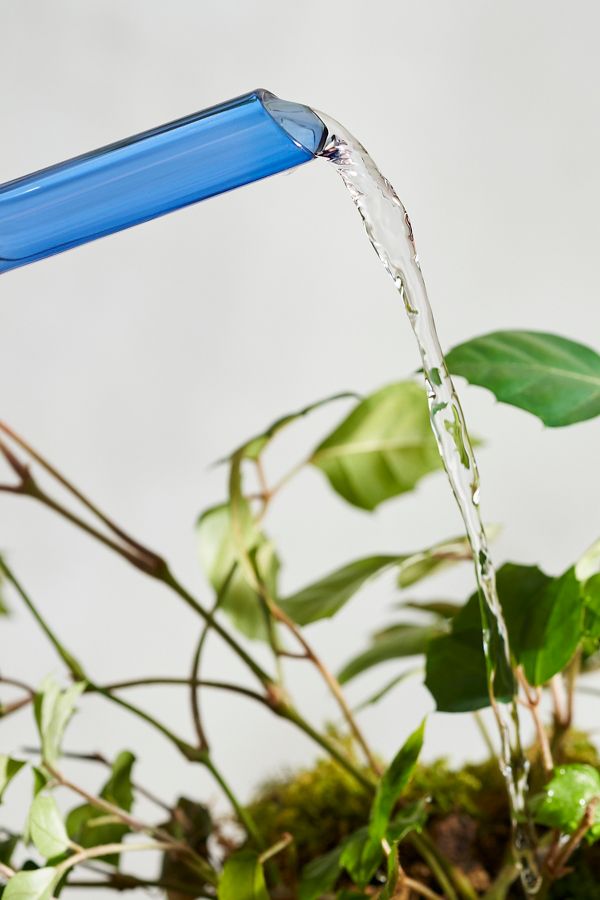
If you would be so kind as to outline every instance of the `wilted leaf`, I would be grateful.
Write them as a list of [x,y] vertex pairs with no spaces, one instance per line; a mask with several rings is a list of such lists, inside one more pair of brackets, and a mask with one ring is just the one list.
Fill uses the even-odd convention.
[[52,859],[64,853],[70,846],[69,838],[59,810],[53,797],[49,794],[41,793],[35,797],[29,812],[28,831],[31,840],[44,858]]
[[519,331],[498,331],[468,341],[452,349],[446,358],[450,373],[465,377],[469,382],[490,389],[500,401],[528,411],[539,417],[546,425],[553,427],[564,426],[600,415],[600,356],[591,348],[556,335],[539,332]]
[[266,887],[263,868],[256,853],[249,850],[241,850],[229,857],[225,864],[218,888],[218,900],[270,900]]
[[411,381],[387,386],[364,399],[329,437],[325,439],[313,453],[310,462],[324,472],[334,490],[350,503],[364,509],[371,510],[387,499],[411,490],[422,477],[441,468],[441,462],[430,424],[425,389]]
[[0,802],[2,801],[5,790],[14,777],[26,763],[23,761],[14,759],[4,754],[0,754]]
[[[535,820],[540,824],[569,833],[576,831],[580,824],[588,804],[594,797],[600,797],[600,773],[590,765],[580,764],[563,765],[556,769],[553,777],[544,788],[542,793],[532,801],[532,808]],[[600,805],[596,807],[594,823],[587,836],[592,840],[597,840],[600,836]]]
[[[228,614],[238,629],[251,638],[264,640],[267,636],[266,612],[258,594],[248,577],[247,569],[242,558],[242,547],[260,569],[262,577],[267,581],[275,581],[279,565],[273,546],[265,537],[255,523],[249,505],[240,498],[238,505],[238,518],[234,521],[231,504],[227,503],[211,508],[201,515],[197,524],[197,535],[200,558],[203,570],[217,593],[226,588],[219,607]],[[239,533],[237,541],[234,529],[237,522]]]
[[446,629],[437,625],[424,626],[408,624],[396,626],[384,637],[377,638],[370,647],[349,661],[340,672],[338,676],[340,683],[345,683],[370,668],[388,660],[404,658],[424,654],[433,639],[445,633]]
[[1,900],[49,900],[61,876],[55,868],[46,867],[32,870],[26,870],[18,872],[10,879],[5,888]]
[[42,760],[50,765],[55,765],[60,755],[60,747],[65,729],[74,711],[77,700],[86,687],[84,681],[72,685],[63,691],[52,677],[46,679],[36,697],[35,708],[37,722],[42,744]]

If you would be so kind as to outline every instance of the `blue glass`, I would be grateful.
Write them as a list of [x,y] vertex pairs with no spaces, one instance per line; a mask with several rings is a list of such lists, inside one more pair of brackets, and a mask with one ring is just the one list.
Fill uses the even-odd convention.
[[322,146],[326,129],[316,114],[307,107],[281,100],[268,92],[258,90],[222,104],[0,186],[0,273],[48,256],[139,223],[206,198],[310,161]]

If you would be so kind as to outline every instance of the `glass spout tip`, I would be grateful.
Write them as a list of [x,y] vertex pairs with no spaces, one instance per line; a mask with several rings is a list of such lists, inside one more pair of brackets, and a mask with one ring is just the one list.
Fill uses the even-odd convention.
[[260,89],[257,94],[266,111],[297,145],[315,157],[323,147],[327,133],[327,129],[318,115],[309,107],[301,104],[280,99],[269,91]]

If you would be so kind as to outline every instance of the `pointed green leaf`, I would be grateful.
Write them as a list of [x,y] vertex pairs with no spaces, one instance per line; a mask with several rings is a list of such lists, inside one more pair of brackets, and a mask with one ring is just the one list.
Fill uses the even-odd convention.
[[386,883],[380,895],[379,900],[393,900],[398,898],[397,892],[400,870],[397,844],[393,843],[391,846],[387,861],[387,878]]
[[340,672],[338,676],[340,683],[346,683],[359,674],[383,662],[395,659],[399,659],[424,654],[432,640],[445,633],[446,629],[437,625],[424,626],[407,624],[396,626],[388,635],[375,640],[371,646],[349,661]]
[[345,420],[315,449],[310,461],[324,472],[334,490],[350,503],[366,510],[372,510],[386,500],[413,489],[422,477],[441,468],[440,459],[429,421],[429,413],[424,389],[413,381],[389,385],[361,401]]
[[425,726],[425,719],[421,724],[407,739],[382,777],[378,785],[370,816],[369,831],[370,838],[376,842],[380,842],[385,837],[394,807],[412,775],[423,745]]
[[2,801],[5,790],[14,777],[26,763],[23,761],[14,759],[4,754],[0,754],[0,802]]
[[389,843],[399,843],[406,838],[408,834],[415,832],[420,833],[424,828],[426,824],[428,816],[428,807],[430,803],[430,798],[422,798],[422,799],[406,806],[401,809],[399,813],[394,816],[387,829],[386,837]]
[[109,802],[128,812],[131,811],[134,798],[131,776],[132,769],[136,758],[130,751],[122,751],[117,756],[111,768],[111,774],[101,791],[100,796]]
[[250,580],[240,550],[239,542],[260,569],[262,577],[267,581],[275,582],[279,565],[273,546],[265,537],[255,523],[248,503],[240,498],[238,505],[239,540],[236,540],[235,525],[231,505],[227,503],[211,508],[201,515],[197,524],[197,536],[200,558],[203,570],[216,592],[226,589],[220,606],[229,616],[239,630],[251,639],[267,639],[266,614],[262,602]]
[[354,708],[354,712],[359,712],[371,705],[375,705],[389,693],[399,684],[405,680],[417,674],[421,674],[423,670],[419,667],[406,670],[389,681],[381,688],[364,700]]
[[266,887],[263,868],[256,853],[249,850],[241,850],[229,857],[225,864],[218,888],[218,900],[270,900]]
[[359,559],[335,571],[291,596],[280,601],[280,605],[297,624],[306,625],[324,618],[332,617],[352,598],[369,579],[405,558],[389,555],[382,555]]
[[524,331],[498,331],[468,341],[452,349],[446,358],[450,373],[464,377],[471,383],[487,388],[501,401],[525,410],[537,416],[547,425],[553,427],[564,426],[600,415],[600,355],[589,347],[553,334]]
[[53,678],[46,679],[36,697],[35,709],[37,722],[42,744],[42,753],[43,761],[51,765],[55,765],[59,757],[62,738],[67,725],[74,711],[77,700],[86,687],[85,682],[80,682],[72,685],[63,691]]
[[397,608],[406,608],[430,614],[438,618],[447,619],[452,619],[462,609],[461,605],[453,602],[442,600],[434,600],[432,601],[404,601],[397,604]]
[[349,874],[354,882],[361,888],[366,886],[371,880],[382,863],[383,859],[383,850],[380,842],[373,841],[369,835],[367,829],[363,828],[355,832],[344,842],[340,861],[342,866]]
[[3,892],[2,900],[50,900],[54,890],[61,876],[56,868],[47,867],[37,869],[20,871],[11,877]]
[[47,859],[52,859],[64,853],[70,846],[69,838],[59,810],[53,797],[49,794],[41,793],[35,797],[29,812],[28,831],[30,838],[40,853]]
[[[535,821],[542,825],[572,834],[579,827],[587,805],[594,797],[600,797],[600,773],[590,765],[580,764],[571,764],[559,767],[554,771],[554,776],[545,786],[542,793],[532,800],[532,809]],[[600,837],[600,804],[596,809],[594,823],[588,834],[589,839],[596,840]]]
[[[424,579],[459,563],[472,560],[471,548],[466,537],[458,536],[440,542],[430,547],[407,556],[398,569],[398,586],[404,589]],[[500,532],[499,525],[489,524],[486,527],[486,535],[491,542]]]

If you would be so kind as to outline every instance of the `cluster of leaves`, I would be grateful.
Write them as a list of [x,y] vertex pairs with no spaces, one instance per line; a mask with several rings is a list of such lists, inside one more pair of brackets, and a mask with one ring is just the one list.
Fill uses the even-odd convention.
[[[440,789],[430,798],[436,779],[446,784],[442,769],[418,769],[417,762],[423,741],[424,723],[413,732],[386,768],[372,756],[338,687],[384,662],[399,661],[398,670],[366,703],[375,703],[420,669],[439,711],[470,712],[489,705],[478,594],[461,604],[449,599],[399,602],[404,616],[376,634],[368,647],[344,665],[336,682],[303,636],[315,622],[336,616],[374,578],[391,571],[401,591],[472,557],[467,540],[457,536],[416,551],[372,555],[354,560],[288,596],[280,590],[280,558],[263,524],[270,501],[301,465],[273,487],[266,484],[262,456],[280,431],[332,400],[353,400],[353,408],[302,463],[319,470],[335,493],[347,503],[366,511],[414,489],[424,477],[442,470],[423,387],[414,379],[385,387],[368,396],[337,395],[282,418],[229,455],[229,498],[198,517],[197,534],[201,564],[215,595],[214,612],[204,615],[207,629],[214,628],[235,648],[241,646],[219,624],[223,612],[245,639],[267,641],[280,668],[285,656],[296,656],[316,665],[338,700],[352,734],[352,750],[301,721],[280,679],[265,672],[243,647],[239,652],[266,689],[266,695],[250,694],[301,727],[328,751],[356,785],[347,815],[325,849],[309,844],[291,815],[289,827],[264,847],[260,806],[244,810],[228,790],[248,835],[241,849],[228,847],[222,864],[210,855],[207,841],[215,826],[204,807],[181,799],[164,827],[145,826],[133,817],[132,753],[119,754],[98,796],[79,790],[80,803],[63,818],[53,792],[70,785],[59,771],[62,736],[80,695],[93,688],[110,697],[112,692],[81,680],[64,690],[51,680],[35,692],[35,710],[41,745],[41,763],[34,769],[34,795],[23,834],[8,834],[0,847],[2,871],[8,877],[2,900],[46,900],[58,896],[75,865],[95,858],[112,869],[114,890],[136,885],[117,869],[121,854],[137,849],[159,849],[164,856],[160,883],[174,900],[191,895],[230,900],[269,900],[286,865],[303,866],[298,900],[376,896],[380,900],[392,900],[408,883],[400,861],[408,840],[431,869],[434,884],[451,897],[472,899],[474,887],[444,863],[428,832],[430,814],[456,803]],[[600,545],[599,541],[558,578],[533,567],[509,562],[498,573],[499,597],[508,631],[514,669],[529,691],[540,690],[567,671],[570,690],[579,664],[591,669],[600,654]],[[591,349],[556,336],[530,332],[498,332],[461,344],[447,356],[450,372],[491,390],[502,401],[526,410],[554,428],[600,415],[600,356]],[[562,761],[549,778],[544,775],[530,807],[537,824],[579,843],[600,838],[600,776],[596,761]],[[141,570],[160,578],[196,609],[202,609],[174,580],[165,563],[100,516],[121,542],[107,542]],[[217,772],[202,735],[193,748],[159,723],[158,727],[188,758]],[[24,761],[0,756],[0,795],[24,766]],[[474,814],[477,774],[462,773],[463,798],[457,806]],[[513,675],[494,685],[498,702],[511,699],[519,686]],[[12,860],[19,841],[38,853],[13,873]],[[81,679],[83,670],[52,635],[52,640],[71,673]],[[258,492],[245,488],[250,469],[258,475]],[[370,768],[357,764],[353,754],[360,744]],[[134,830],[151,836],[145,845],[130,842]],[[565,855],[558,841],[554,850],[558,875]],[[17,475],[27,471],[4,453]],[[288,791],[285,801],[299,806],[302,800]],[[285,643],[290,636],[300,643],[300,652]],[[194,666],[197,672],[204,631]]]

